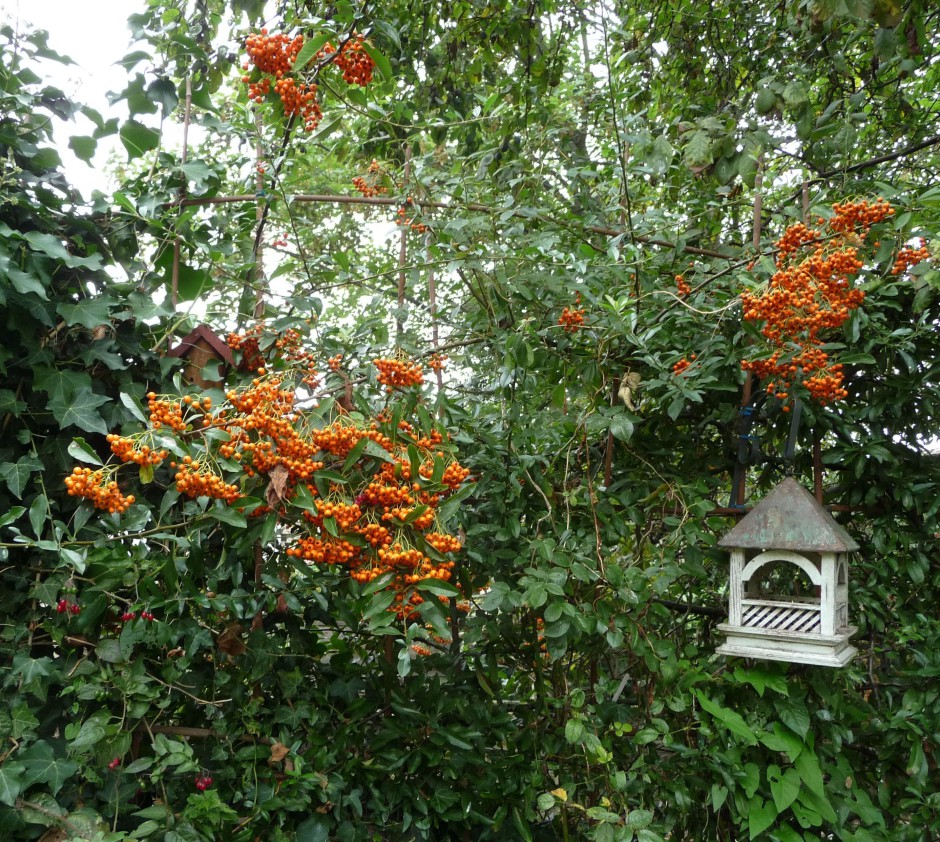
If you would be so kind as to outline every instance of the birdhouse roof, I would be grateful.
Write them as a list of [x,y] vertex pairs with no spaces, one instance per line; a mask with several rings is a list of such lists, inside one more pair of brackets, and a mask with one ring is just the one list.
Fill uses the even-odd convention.
[[217,335],[206,325],[200,325],[180,340],[176,346],[167,352],[167,356],[182,357],[188,356],[192,351],[201,347],[209,350],[225,363],[233,364],[233,357],[231,349],[222,338]]
[[776,549],[825,552],[849,552],[859,549],[858,544],[815,498],[792,477],[788,477],[779,484],[718,542],[719,546],[746,549]]

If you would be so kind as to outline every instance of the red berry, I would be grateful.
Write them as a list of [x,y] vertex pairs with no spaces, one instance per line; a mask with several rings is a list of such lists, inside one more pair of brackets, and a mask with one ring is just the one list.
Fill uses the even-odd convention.
[[120,757],[115,757],[108,763],[108,769],[113,770],[120,766],[121,762]]

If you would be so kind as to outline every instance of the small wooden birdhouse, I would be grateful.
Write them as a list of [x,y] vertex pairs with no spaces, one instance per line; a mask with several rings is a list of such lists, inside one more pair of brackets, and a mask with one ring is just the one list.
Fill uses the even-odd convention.
[[858,651],[848,641],[858,629],[848,624],[848,555],[859,548],[856,542],[796,480],[789,476],[778,485],[737,524],[718,544],[730,549],[729,620],[717,627],[727,639],[717,650],[720,654],[837,667],[845,666]]
[[[199,325],[168,352],[168,356],[178,357],[186,361],[184,376],[186,380],[202,388],[220,387],[227,368],[233,365],[233,355],[230,347],[206,325]],[[209,379],[204,376],[204,370],[213,360],[219,363],[219,379]]]

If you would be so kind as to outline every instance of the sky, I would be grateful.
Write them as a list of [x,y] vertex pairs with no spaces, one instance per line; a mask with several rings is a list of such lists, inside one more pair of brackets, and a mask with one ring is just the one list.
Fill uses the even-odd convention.
[[[42,68],[47,81],[63,89],[66,94],[106,115],[111,109],[106,96],[108,91],[121,91],[126,83],[126,73],[117,63],[126,53],[130,43],[130,33],[126,21],[127,17],[142,7],[144,2],[135,0],[0,0],[0,21],[20,24],[21,31],[30,24],[49,31],[49,47],[73,59],[77,64],[64,66],[51,62]],[[119,148],[119,141],[114,137],[101,142],[93,167],[75,158],[67,146],[69,135],[90,133],[91,123],[82,121],[56,128],[57,147],[68,179],[87,197],[93,189],[107,190],[109,181],[104,164],[111,152]],[[114,111],[115,116],[125,116],[127,111]]]

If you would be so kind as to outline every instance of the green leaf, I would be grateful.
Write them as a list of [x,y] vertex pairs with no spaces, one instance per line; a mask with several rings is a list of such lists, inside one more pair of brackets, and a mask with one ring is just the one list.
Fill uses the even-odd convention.
[[120,395],[120,401],[131,413],[136,419],[145,424],[149,424],[149,418],[145,413],[142,405],[138,399],[133,396],[123,392]]
[[457,597],[461,595],[459,590],[454,586],[447,582],[434,578],[424,579],[417,583],[418,589],[438,596]]
[[94,450],[82,437],[75,437],[68,447],[67,452],[78,461],[102,467],[103,463]]
[[368,620],[376,616],[389,609],[395,598],[396,594],[394,590],[389,590],[374,595],[371,600],[366,610],[363,614],[363,619]]
[[92,166],[92,159],[95,154],[97,147],[97,141],[94,137],[86,136],[71,136],[68,144],[76,157]]
[[376,578],[363,588],[362,592],[364,596],[370,595],[382,590],[389,586],[395,579],[396,573],[392,571]]
[[647,827],[653,822],[653,812],[648,810],[638,809],[629,811],[626,820],[626,826],[632,829],[637,830]]
[[749,840],[754,840],[775,822],[778,812],[773,802],[766,802],[758,796],[754,796],[749,800],[747,814],[748,822]]
[[555,804],[555,797],[549,793],[541,793],[537,799],[537,806],[540,811],[546,812],[554,808]]
[[808,102],[808,91],[806,85],[800,80],[794,79],[787,83],[782,93],[783,100],[791,109],[795,109],[803,105]]
[[16,463],[5,462],[0,464],[0,476],[6,484],[11,493],[19,499],[21,499],[29,479],[32,474],[43,469],[43,464],[39,459],[30,455],[21,457]]
[[696,690],[695,694],[704,710],[710,714],[731,731],[743,739],[750,745],[757,744],[757,736],[738,713],[715,703],[700,691]]
[[42,280],[34,275],[33,275],[11,266],[5,271],[14,288],[20,293],[24,295],[34,293],[43,299],[48,300],[46,288]]
[[25,735],[33,733],[39,727],[39,721],[27,705],[22,704],[15,707],[11,712],[11,736],[15,739],[19,739]]
[[16,676],[21,676],[24,684],[30,684],[33,680],[50,676],[51,672],[52,659],[45,657],[34,659],[26,655],[19,654],[14,657],[11,675]]
[[770,87],[763,87],[758,91],[755,103],[755,108],[760,115],[765,115],[773,111],[776,106],[777,98],[776,94]]
[[321,33],[320,35],[305,42],[295,59],[292,69],[296,72],[302,70],[316,55],[331,37],[330,33]]
[[107,434],[108,429],[97,408],[110,401],[107,397],[94,393],[89,388],[75,393],[67,403],[59,400],[50,401],[49,406],[56,418],[63,427],[74,426],[86,431]]
[[383,78],[389,80],[393,78],[391,64],[386,56],[366,41],[362,45],[366,53],[371,57],[375,64],[377,69]]
[[826,795],[822,772],[816,754],[807,746],[793,764],[800,778],[810,791],[825,800]]
[[123,663],[127,660],[121,648],[119,639],[114,638],[108,638],[99,640],[94,651],[99,660],[108,663]]
[[797,734],[805,741],[810,725],[810,719],[808,711],[802,706],[797,703],[793,703],[786,700],[777,700],[774,705],[780,720],[788,727]]
[[614,415],[610,420],[610,424],[609,429],[611,434],[620,441],[628,442],[633,435],[634,427],[632,422],[625,413]]
[[[193,301],[209,292],[213,288],[214,284],[211,273],[208,269],[198,269],[186,263],[181,263],[179,267],[177,292],[180,300]],[[172,277],[169,271],[166,277],[166,286],[170,286]]]
[[120,132],[120,139],[128,154],[128,160],[130,161],[158,147],[160,143],[160,133],[131,118],[122,126]]
[[216,505],[212,506],[208,512],[212,518],[218,521],[234,527],[245,529],[247,526],[247,518],[241,513],[236,511],[228,506],[223,502],[217,501]]
[[0,528],[14,522],[26,511],[25,507],[20,506],[10,507],[10,509],[0,516]]
[[703,168],[713,163],[715,155],[712,142],[707,133],[703,131],[699,130],[694,133],[685,146],[684,155],[684,161],[687,166],[693,168]]
[[80,325],[91,330],[110,323],[110,303],[103,299],[85,299],[75,304],[65,303],[59,303],[56,309],[67,325]]
[[39,495],[34,500],[29,509],[28,517],[34,534],[37,539],[41,539],[44,529],[49,511],[49,503],[45,495]]
[[35,231],[31,231],[22,236],[34,250],[58,261],[70,268],[83,268],[93,270],[101,268],[103,259],[98,255],[92,255],[88,257],[84,257],[73,255],[60,239],[52,234]]
[[773,733],[764,733],[760,738],[761,742],[773,751],[784,752],[793,763],[803,750],[805,745],[802,739],[781,727],[780,723],[774,723]]
[[801,780],[799,773],[794,769],[788,769],[784,772],[776,765],[771,764],[767,769],[766,774],[777,811],[781,813],[795,800],[800,790]]
[[24,765],[24,773],[22,779],[24,788],[36,783],[44,783],[48,785],[52,794],[56,794],[68,779],[78,771],[79,765],[64,757],[56,758],[51,746],[44,741],[39,741],[31,746],[17,758]]
[[23,789],[22,776],[24,769],[23,765],[14,761],[5,761],[0,767],[0,802],[4,803],[11,807],[15,805],[16,798]]

